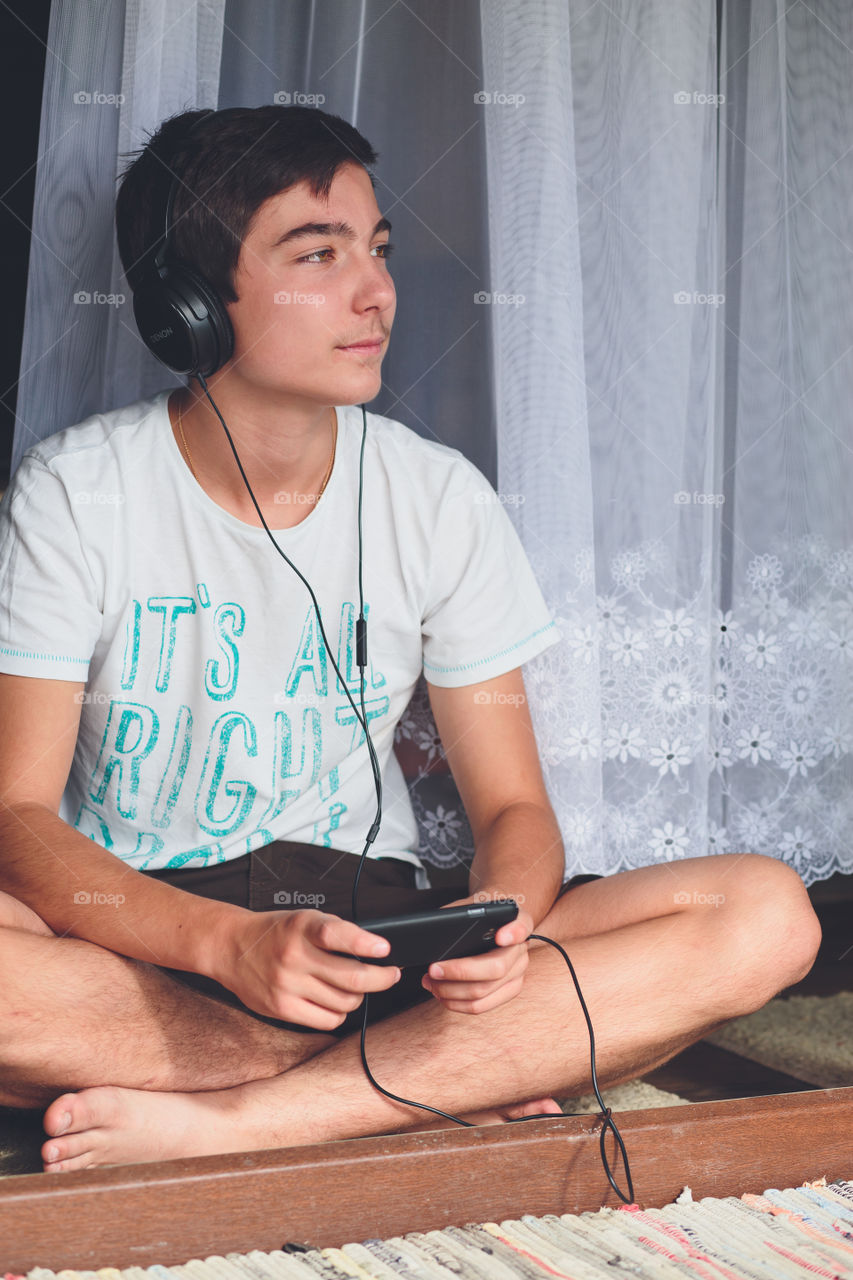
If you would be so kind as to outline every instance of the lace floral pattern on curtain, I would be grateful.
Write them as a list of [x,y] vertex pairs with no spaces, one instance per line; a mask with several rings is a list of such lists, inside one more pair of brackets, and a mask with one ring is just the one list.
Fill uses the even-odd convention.
[[[753,556],[746,569],[746,590],[733,608],[706,617],[699,598],[674,608],[654,605],[654,588],[670,581],[670,567],[661,544],[647,543],[619,554],[611,564],[611,592],[598,597],[595,617],[585,618],[568,596],[557,618],[565,641],[527,665],[524,679],[537,708],[540,749],[548,777],[588,777],[593,793],[587,803],[563,807],[557,806],[571,867],[598,868],[603,859],[614,871],[708,853],[747,850],[784,858],[808,882],[840,868],[831,851],[845,848],[853,819],[853,795],[847,765],[852,746],[849,709],[853,701],[853,547],[833,550],[820,537],[803,537],[782,553]],[[474,852],[470,829],[447,769],[423,684],[398,728],[398,749],[404,750],[425,862],[444,868],[469,860]],[[575,568],[579,588],[590,580],[591,554],[579,555]],[[589,696],[578,698],[566,717],[565,690],[586,688]],[[805,583],[812,583],[807,608],[797,601]],[[596,797],[594,783],[599,771],[604,785]]]

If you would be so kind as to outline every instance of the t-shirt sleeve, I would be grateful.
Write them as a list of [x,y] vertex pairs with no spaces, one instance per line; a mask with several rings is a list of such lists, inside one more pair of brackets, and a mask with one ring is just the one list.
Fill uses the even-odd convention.
[[559,634],[517,534],[497,494],[472,463],[460,462],[440,505],[433,544],[427,603],[422,622],[424,673],[427,681],[438,686],[455,687],[478,683],[511,671],[558,641]]
[[29,453],[24,457],[0,506],[0,673],[86,682],[90,661],[101,630],[101,615],[93,576],[87,563],[69,496],[62,481],[39,459]]

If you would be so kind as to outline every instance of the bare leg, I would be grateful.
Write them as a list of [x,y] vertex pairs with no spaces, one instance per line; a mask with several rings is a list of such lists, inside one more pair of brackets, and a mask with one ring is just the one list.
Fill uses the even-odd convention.
[[[800,979],[812,965],[819,941],[819,927],[799,877],[778,861],[753,855],[730,855],[646,868],[583,886],[556,904],[537,931],[564,943],[573,961],[595,1027],[599,1081],[602,1087],[629,1079],[661,1063],[716,1025],[762,1006],[774,993]],[[52,1172],[95,1164],[292,1145],[422,1126],[424,1113],[391,1101],[373,1089],[363,1074],[356,1035],[277,1078],[260,1080],[222,1091],[191,1095],[142,1093],[118,1089],[92,1089],[58,1098],[45,1115],[44,1167]],[[464,1109],[493,1107],[547,1094],[580,1094],[590,1088],[588,1035],[563,958],[544,944],[532,944],[528,974],[522,994],[494,1011],[472,1016],[447,1012],[437,1001],[405,1012],[372,1028],[367,1039],[368,1060],[376,1080],[396,1093],[458,1114]]]
[[269,1025],[185,987],[151,966],[130,960],[88,942],[58,937],[29,907],[0,892],[0,1050],[0,1104],[23,1107],[44,1106],[62,1090],[106,1083],[140,1089],[189,1091],[225,1088],[252,1079],[275,1076],[335,1043],[335,1038],[321,1033],[292,1033]]

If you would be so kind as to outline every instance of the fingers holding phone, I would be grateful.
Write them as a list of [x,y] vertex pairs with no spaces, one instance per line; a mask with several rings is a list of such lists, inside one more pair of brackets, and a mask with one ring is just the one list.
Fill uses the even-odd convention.
[[[451,1011],[472,1014],[487,1012],[513,999],[521,990],[529,960],[527,940],[534,927],[533,919],[521,908],[514,919],[500,926],[494,935],[495,947],[487,953],[432,963],[421,984]],[[483,902],[479,895],[450,903],[448,907]]]
[[394,964],[380,967],[374,962],[388,955],[388,943],[351,922],[318,910],[301,910],[289,912],[248,912],[235,939],[227,970],[215,976],[253,1010],[264,1015],[328,1031],[339,1026],[347,1014],[359,1006],[365,994],[387,989],[399,980],[400,970]]

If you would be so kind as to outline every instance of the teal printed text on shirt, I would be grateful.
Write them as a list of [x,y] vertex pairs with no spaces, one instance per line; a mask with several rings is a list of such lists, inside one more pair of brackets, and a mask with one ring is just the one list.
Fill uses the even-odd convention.
[[[307,606],[293,647],[283,650],[273,669],[262,673],[269,686],[269,700],[238,698],[242,671],[251,672],[249,684],[258,689],[263,619],[254,633],[244,607],[233,599],[216,605],[205,583],[196,584],[195,593],[164,593],[129,602],[119,691],[83,705],[93,730],[99,719],[100,749],[75,825],[96,842],[142,867],[167,843],[174,847],[177,833],[166,834],[178,822],[187,843],[168,860],[170,866],[222,861],[235,836],[251,848],[268,843],[288,806],[311,791],[324,818],[314,821],[312,841],[329,847],[348,807],[335,795],[340,784],[337,763],[364,742],[364,733],[347,695],[360,707],[361,679],[355,660],[355,603],[342,602],[337,635],[323,618],[341,675],[330,685],[330,659],[313,607]],[[365,678],[365,711],[370,722],[381,718],[389,709],[385,675],[371,664]]]

